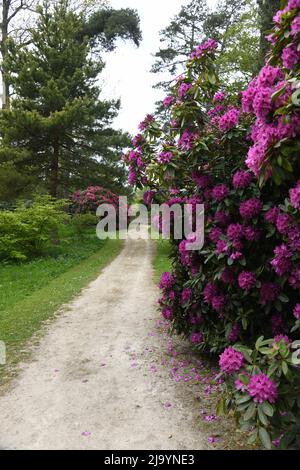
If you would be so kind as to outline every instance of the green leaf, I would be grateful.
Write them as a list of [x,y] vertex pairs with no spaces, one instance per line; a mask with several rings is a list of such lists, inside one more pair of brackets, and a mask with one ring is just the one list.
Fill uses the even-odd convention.
[[282,370],[285,376],[287,375],[289,370],[288,367],[287,363],[284,361],[282,361],[281,368],[282,366]]
[[262,336],[258,338],[255,345],[256,350],[260,350],[259,349],[261,346],[264,339],[264,336]]
[[272,417],[274,413],[274,410],[271,404],[267,402],[263,402],[263,404],[261,406],[263,411],[267,416]]
[[264,426],[268,426],[269,423],[267,418],[262,409],[261,405],[260,404],[258,407],[258,416],[260,421]]
[[225,405],[224,398],[222,398],[218,401],[216,411],[217,416],[221,416],[225,414]]
[[272,447],[271,439],[269,434],[265,428],[261,427],[259,429],[259,436],[262,443],[266,449],[270,450]]
[[249,443],[250,445],[255,443],[257,439],[258,436],[258,432],[256,431],[254,431],[251,435],[247,441],[248,445]]
[[250,400],[252,398],[248,395],[247,395],[245,396],[244,396],[240,398],[239,397],[236,401],[237,404],[241,404],[246,402]]
[[256,413],[257,408],[255,403],[252,402],[249,406],[245,414],[244,415],[244,421],[247,421],[254,417],[254,416]]

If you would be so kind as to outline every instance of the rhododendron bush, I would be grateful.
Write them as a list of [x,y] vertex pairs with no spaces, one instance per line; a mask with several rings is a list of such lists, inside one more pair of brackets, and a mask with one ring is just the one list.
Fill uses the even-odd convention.
[[284,447],[296,443],[299,427],[299,359],[291,359],[300,328],[300,183],[299,136],[300,126],[299,27],[299,0],[290,0],[274,19],[275,27],[270,37],[271,51],[261,72],[239,96],[226,96],[213,65],[219,49],[217,42],[210,40],[199,46],[192,54],[185,71],[178,79],[163,103],[168,119],[164,120],[148,115],[140,125],[140,132],[133,140],[134,149],[124,157],[130,168],[129,183],[145,188],[144,200],[146,204],[154,202],[205,204],[205,244],[200,251],[187,251],[187,239],[172,241],[173,272],[163,274],[160,283],[162,294],[159,300],[163,316],[170,321],[172,330],[187,337],[196,349],[219,355],[221,374],[226,377],[224,395],[218,407],[220,413],[233,408],[242,428],[252,431],[250,442],[261,440],[266,447],[280,443]]
[[71,208],[73,212],[78,213],[86,213],[90,212],[95,214],[98,207],[102,204],[112,204],[117,210],[119,203],[118,196],[109,190],[99,186],[91,186],[84,190],[79,190],[73,193],[71,200]]

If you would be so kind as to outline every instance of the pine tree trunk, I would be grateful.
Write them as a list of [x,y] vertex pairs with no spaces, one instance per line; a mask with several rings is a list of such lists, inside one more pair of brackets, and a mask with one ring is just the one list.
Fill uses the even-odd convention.
[[274,25],[273,18],[276,13],[280,8],[281,0],[257,0],[260,12],[260,47],[259,62],[258,67],[259,69],[264,65],[265,61],[265,57],[268,52],[270,48],[270,44],[265,37],[268,33],[268,31],[272,29]]
[[53,197],[57,197],[58,193],[59,175],[59,142],[56,138],[53,144],[53,152],[51,169],[50,180],[50,195]]
[[8,23],[9,5],[7,1],[8,0],[4,0],[2,4],[2,12],[1,35],[1,41],[0,48],[2,59],[1,76],[2,74],[2,108],[9,107],[9,101],[10,97],[9,92],[9,86],[6,79],[3,67],[3,63],[7,55],[7,50],[8,28]]

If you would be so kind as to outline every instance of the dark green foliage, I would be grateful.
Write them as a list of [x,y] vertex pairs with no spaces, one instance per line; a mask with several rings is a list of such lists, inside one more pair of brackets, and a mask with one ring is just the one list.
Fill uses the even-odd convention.
[[259,8],[260,28],[261,32],[260,39],[260,54],[259,58],[258,69],[264,65],[265,57],[269,49],[269,43],[265,37],[272,28],[273,26],[273,18],[275,14],[280,8],[281,4],[281,0],[257,0]]
[[97,45],[106,50],[111,51],[115,48],[115,42],[118,37],[124,40],[132,40],[138,47],[142,37],[139,24],[140,22],[138,14],[136,11],[128,8],[117,10],[110,8],[105,8],[91,14],[87,21],[84,24],[79,36],[83,39],[86,35],[88,37],[92,45]]

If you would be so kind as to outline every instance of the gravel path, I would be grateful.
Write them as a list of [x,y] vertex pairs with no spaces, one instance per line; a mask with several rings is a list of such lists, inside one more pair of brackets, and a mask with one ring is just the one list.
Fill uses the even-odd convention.
[[153,283],[151,262],[153,245],[151,241],[128,239],[122,252],[74,301],[64,307],[61,315],[50,324],[28,363],[22,364],[22,370],[10,387],[0,398],[0,449],[92,449],[117,450],[202,449],[206,447],[206,438],[199,429],[199,424],[195,419],[195,411],[170,378],[168,369],[156,375],[148,371],[154,368],[152,351],[159,351],[164,340],[162,336],[150,333],[159,315],[156,309],[157,289]]

